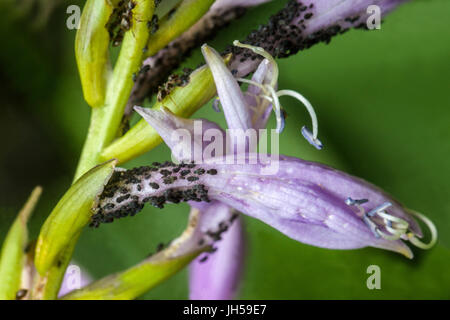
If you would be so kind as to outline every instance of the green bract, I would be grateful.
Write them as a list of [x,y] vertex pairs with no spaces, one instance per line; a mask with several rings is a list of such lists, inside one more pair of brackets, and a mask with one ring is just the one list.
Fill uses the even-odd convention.
[[11,300],[16,298],[16,292],[20,289],[22,270],[26,260],[26,249],[28,242],[28,237],[27,222],[38,199],[42,191],[41,187],[36,187],[29,198],[25,205],[19,213],[9,231],[3,244],[0,259],[0,300]]
[[107,1],[88,0],[85,5],[80,22],[80,28],[76,34],[75,51],[84,97],[88,104],[92,107],[99,107],[104,103],[107,81],[107,75],[110,71],[109,56],[109,44],[110,40],[108,32],[105,26],[113,10],[112,5]]
[[83,227],[89,222],[92,214],[91,210],[95,204],[97,196],[101,193],[105,185],[109,180],[114,170],[117,160],[111,160],[107,162],[95,167],[82,176],[79,180],[74,183],[58,203],[45,222],[40,232],[36,247],[35,264],[36,268],[42,276],[50,269],[53,264],[57,264],[57,259],[61,253],[80,232]]

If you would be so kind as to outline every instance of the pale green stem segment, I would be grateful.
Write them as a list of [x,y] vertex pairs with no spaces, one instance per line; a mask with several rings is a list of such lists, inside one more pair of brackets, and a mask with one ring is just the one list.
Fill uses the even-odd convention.
[[[216,89],[210,69],[204,66],[191,74],[189,82],[186,86],[175,88],[163,101],[155,103],[154,109],[159,109],[162,105],[178,116],[188,118],[201,107],[216,95]],[[100,160],[114,158],[118,159],[119,163],[123,163],[140,155],[152,149],[162,142],[161,138],[158,134],[145,120],[142,119],[123,136],[104,149],[101,155]],[[229,61],[229,57],[225,60]]]
[[27,222],[42,192],[42,187],[36,187],[33,191],[26,203],[18,215],[10,229],[4,241],[0,256],[0,300],[12,300],[16,298],[17,291],[21,288],[21,282],[22,272],[26,259],[26,254],[25,249],[28,244],[28,237]]
[[81,81],[84,97],[88,104],[92,107],[100,107],[104,103],[108,78],[108,75],[111,71],[111,66],[109,60],[109,45],[110,41],[108,31],[105,27],[113,10],[112,5],[107,1],[88,0],[85,5],[80,21],[80,28],[76,34],[75,45],[75,54]]
[[158,29],[149,39],[148,51],[146,53],[146,58],[154,55],[163,48],[170,42],[187,30],[199,20],[209,9],[215,0],[184,0],[174,9],[175,13],[170,13],[160,20]]
[[136,5],[133,11],[132,26],[130,30],[125,33],[120,52],[113,72],[110,76],[107,85],[104,105],[97,108],[92,109],[91,121],[86,141],[81,156],[75,177],[75,180],[91,168],[101,162],[99,158],[99,154],[115,137],[121,122],[124,110],[132,89],[133,85],[132,75],[139,70],[142,63],[143,55],[143,49],[147,44],[149,34],[147,23],[153,15],[154,9],[154,0],[136,0]]
[[72,292],[61,298],[68,300],[116,300],[135,299],[167,279],[183,268],[196,257],[202,251],[197,251],[174,258],[166,259],[161,259],[157,255],[146,260],[137,265],[122,272],[110,275],[83,288]]
[[117,160],[112,160],[95,167],[88,172],[73,184],[61,199],[48,217],[41,229],[36,246],[35,257],[35,266],[41,276],[45,275],[50,268],[54,265],[58,265],[58,258],[64,250],[89,222],[92,214],[92,208],[95,206],[98,195],[102,192],[104,187],[109,180],[114,170]]
[[58,256],[58,262],[51,265],[47,272],[43,275],[38,275],[35,280],[32,289],[30,298],[34,300],[52,300],[56,299],[62,282],[64,277],[65,271],[69,264],[77,242],[81,232],[75,235],[68,245],[61,252]]

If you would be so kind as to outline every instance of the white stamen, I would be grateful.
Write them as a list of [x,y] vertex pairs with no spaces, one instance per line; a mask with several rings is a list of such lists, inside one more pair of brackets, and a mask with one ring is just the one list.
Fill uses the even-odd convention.
[[242,78],[238,78],[237,81],[254,85],[262,90],[261,96],[271,102],[276,116],[277,126],[277,132],[281,133],[284,127],[285,118],[282,112],[280,103],[278,98],[285,95],[293,97],[302,102],[311,116],[313,129],[312,133],[305,127],[302,128],[302,133],[307,141],[318,149],[322,149],[322,144],[318,137],[318,120],[314,109],[310,102],[303,96],[299,93],[292,90],[281,90],[276,93],[275,89],[278,79],[279,70],[275,59],[267,52],[263,48],[241,43],[236,39],[233,43],[235,46],[248,49],[265,58],[265,63],[271,63],[273,67],[271,80],[270,84],[263,84],[255,82],[255,81]]
[[431,233],[431,239],[429,243],[427,244],[424,243],[420,240],[412,233],[411,232],[407,234],[409,241],[418,247],[422,249],[429,249],[435,245],[437,241],[438,233],[438,232],[433,222],[424,215],[420,213],[413,210],[409,210],[411,214],[413,214],[414,215],[425,223],[429,229]]
[[255,82],[255,81],[243,78],[237,78],[236,80],[240,82],[250,84],[260,88],[266,95],[268,94],[267,90],[266,85],[260,84],[262,83]]
[[292,90],[281,90],[277,92],[278,97],[285,96],[290,96],[298,100],[303,103],[310,115],[312,122],[312,128],[313,126],[312,135],[315,142],[319,142],[321,144],[318,138],[318,122],[316,114],[314,109],[312,105],[304,96],[297,92]]
[[281,133],[283,129],[284,125],[284,119],[282,114],[280,102],[279,101],[277,91],[276,93],[274,89],[272,86],[268,86],[268,89],[270,93],[273,100],[273,106],[276,117],[277,127],[276,129],[277,133]]
[[260,47],[240,43],[238,40],[234,40],[236,41],[233,41],[233,45],[239,47],[248,49],[254,52],[255,53],[260,55],[265,58],[270,62],[272,63],[273,69],[273,76],[270,85],[273,87],[275,87],[277,83],[278,79],[279,72],[277,64],[272,56],[262,48]]

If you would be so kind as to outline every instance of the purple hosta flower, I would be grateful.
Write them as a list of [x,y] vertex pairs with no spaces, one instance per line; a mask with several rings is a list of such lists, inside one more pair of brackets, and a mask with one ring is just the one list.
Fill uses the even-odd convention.
[[[235,217],[229,213],[221,217],[218,209],[223,205],[265,222],[290,237],[303,243],[330,249],[354,249],[369,246],[395,251],[412,258],[412,252],[401,240],[407,240],[424,249],[434,245],[437,234],[433,224],[423,216],[405,208],[382,190],[363,180],[323,165],[285,156],[274,159],[265,154],[244,153],[234,155],[242,159],[231,165],[217,157],[195,157],[192,163],[156,163],[152,166],[116,171],[100,197],[96,213],[91,224],[97,227],[100,222],[110,222],[114,219],[137,213],[146,202],[162,209],[166,202],[177,203],[187,200],[199,216],[195,234],[197,245],[212,244],[226,235],[225,231],[230,230]],[[304,102],[299,94],[286,90],[276,91],[277,69],[272,57],[266,56],[260,71],[253,76],[253,80],[234,79],[213,50],[204,46],[203,51],[211,68],[229,127],[245,129],[266,119],[271,103],[276,111],[279,107],[278,98],[286,92]],[[171,112],[137,109],[166,141],[176,128],[182,128],[191,133],[195,128],[195,123],[178,119]],[[212,268],[219,271],[215,275],[221,285],[216,297],[231,296],[231,289],[223,286],[226,281],[233,283],[238,273],[234,269]],[[203,270],[204,278],[195,278],[202,269],[192,271],[191,287],[194,295],[201,288],[206,288],[205,283],[210,283],[211,266]],[[431,228],[432,240],[428,245],[418,240],[422,235],[413,215],[422,219]],[[307,132],[306,137],[316,147],[320,146],[317,139],[317,126],[313,125],[313,133]],[[237,80],[250,83],[249,94],[243,95],[237,85]],[[267,54],[260,48],[244,46],[262,55]],[[232,248],[236,248],[235,236],[226,242]],[[184,140],[188,145],[184,150],[192,150],[192,139]],[[196,145],[205,147],[205,129],[202,139]],[[172,140],[168,145],[174,150],[174,144]],[[314,123],[316,115],[310,111]],[[265,108],[259,109],[263,100]],[[267,168],[277,168],[276,173]],[[222,139],[224,133],[219,130]],[[269,163],[261,160],[270,159]],[[211,260],[214,267],[216,260]],[[276,112],[278,119],[280,112]]]
[[[278,174],[268,175],[264,173],[267,164],[250,162],[260,157],[256,154],[246,154],[247,164],[218,164],[205,160],[203,164],[187,163],[175,164],[169,162],[152,166],[116,171],[100,197],[97,213],[93,217],[93,225],[129,215],[133,215],[141,209],[146,202],[162,209],[166,202],[175,203],[188,200],[194,208],[197,203],[209,202],[214,200],[222,202],[238,211],[267,223],[293,239],[315,246],[332,249],[352,249],[371,246],[399,252],[408,257],[412,257],[412,251],[399,239],[408,240],[415,244],[421,236],[420,228],[411,216],[412,211],[405,208],[382,190],[363,180],[320,164],[290,157],[281,157],[277,160]],[[386,208],[377,207],[386,203],[391,204]],[[357,206],[352,204],[348,198],[355,199]],[[369,220],[373,225],[367,225],[365,220]]]
[[[379,7],[382,18],[397,6],[407,0],[290,0],[284,9],[271,17],[269,23],[261,26],[250,34],[243,42],[264,48],[269,53],[278,58],[287,57],[320,42],[328,43],[333,36],[340,34],[352,28],[366,28],[366,24],[370,15],[367,11],[368,7],[375,5]],[[231,47],[228,49],[235,54],[235,58],[231,65],[233,69],[237,70],[239,76],[245,76],[255,70],[260,58],[256,55],[250,55],[239,48]]]
[[[298,93],[290,90],[283,90],[276,92],[276,86],[278,75],[278,69],[273,57],[260,47],[242,44],[235,40],[234,45],[242,48],[249,49],[253,52],[265,58],[258,68],[251,81],[242,78],[234,79],[216,52],[212,49],[205,46],[201,48],[215,79],[219,97],[224,104],[224,112],[229,128],[245,128],[242,124],[244,119],[253,111],[253,123],[259,121],[255,119],[266,119],[266,108],[259,109],[256,113],[254,106],[265,100],[273,103],[277,120],[277,128],[279,132],[282,130],[284,123],[278,98],[284,95],[288,95],[298,99],[305,105],[311,116],[313,124],[313,133],[309,132],[306,127],[302,127],[302,133],[309,142],[317,148],[321,150],[322,144],[317,138],[318,125],[316,115],[310,103]],[[408,215],[398,212],[393,216],[386,213],[386,209],[393,206],[390,201],[382,201],[372,196],[372,201],[381,201],[380,205],[376,206],[366,213],[362,205],[370,200],[361,193],[359,198],[355,198],[355,194],[346,198],[345,205],[356,208],[358,212],[358,216],[372,232],[375,238],[390,241],[409,238],[414,242],[418,243],[414,234],[420,235],[420,231],[415,223]],[[238,86],[237,81],[250,83],[247,99],[243,98]],[[287,231],[292,227],[291,223],[286,224],[276,219],[271,224]],[[319,241],[308,242],[309,237],[296,239],[300,241],[321,246]],[[425,218],[424,220],[429,224],[433,232],[433,240],[435,233],[433,224]],[[317,186],[321,187],[325,183],[317,182]],[[380,247],[388,247],[387,243],[383,243]],[[376,224],[385,224],[385,229]],[[350,241],[350,247],[355,246],[354,242]],[[308,226],[307,230],[317,229]],[[322,233],[318,227],[318,235]],[[341,240],[339,245],[345,246]],[[408,233],[408,228],[414,231]],[[352,190],[346,190],[350,194]],[[343,223],[345,227],[349,223]],[[339,181],[344,184],[345,180]],[[387,230],[388,234],[382,231]],[[334,187],[338,189],[338,184]],[[357,193],[354,189],[352,193]]]

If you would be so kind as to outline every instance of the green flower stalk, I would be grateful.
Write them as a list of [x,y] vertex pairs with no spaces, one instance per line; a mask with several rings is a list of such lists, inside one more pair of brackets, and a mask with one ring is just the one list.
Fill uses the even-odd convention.
[[27,258],[26,249],[28,245],[28,236],[27,223],[38,200],[42,192],[42,187],[36,187],[31,194],[29,198],[15,220],[8,233],[2,247],[0,258],[0,288],[0,300],[12,300],[18,298],[23,298],[22,293],[25,295],[27,290],[21,291],[22,287],[22,272],[26,264]]
[[[184,86],[174,88],[162,101],[155,103],[154,109],[158,109],[163,105],[175,114],[182,117],[189,117],[196,111],[216,95],[216,90],[211,72],[206,65],[196,70],[190,75],[188,84]],[[142,119],[123,136],[115,141],[109,146],[103,150],[100,156],[100,160],[104,160],[114,158],[118,159],[119,163],[123,163],[140,155],[152,149],[162,142],[162,140],[157,132]],[[225,59],[228,61],[230,56]]]
[[[100,163],[99,155],[102,150],[116,137],[125,107],[133,85],[133,74],[137,72],[142,63],[143,55],[143,50],[147,43],[149,35],[147,23],[153,15],[154,9],[154,0],[137,0],[129,2],[133,8],[129,10],[130,20],[129,28],[124,35],[120,52],[116,63],[113,72],[109,74],[105,96],[105,100],[103,105],[92,110],[91,121],[89,130],[75,177],[77,178],[94,166]],[[106,30],[105,26],[98,25],[98,28]]]
[[160,49],[164,48],[167,44],[187,30],[199,20],[208,10],[215,0],[184,0],[164,17],[158,23],[158,27],[156,32],[150,36],[149,41],[148,49],[146,52],[146,57],[152,56],[157,53]]

